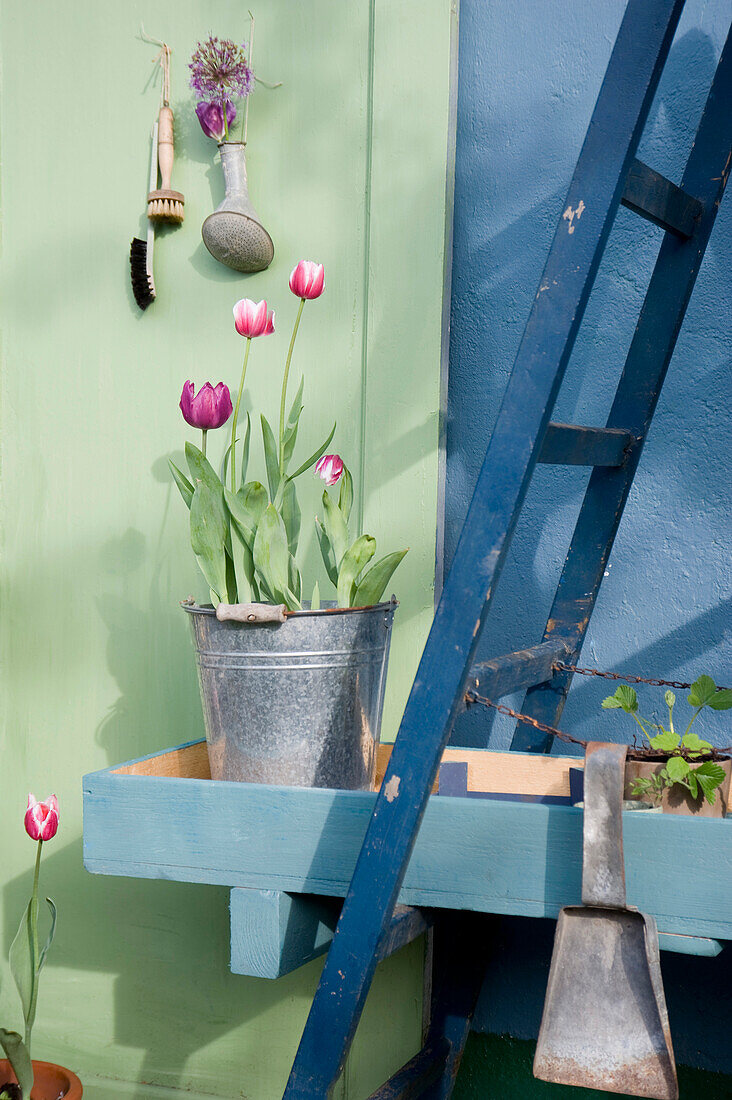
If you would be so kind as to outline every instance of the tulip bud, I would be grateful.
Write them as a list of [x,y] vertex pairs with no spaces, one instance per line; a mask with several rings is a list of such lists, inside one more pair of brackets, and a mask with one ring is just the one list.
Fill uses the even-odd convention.
[[194,397],[194,383],[188,380],[184,385],[180,401],[180,406],[184,419],[193,427],[205,430],[221,427],[229,418],[233,410],[229,388],[221,381],[215,388],[207,381]]
[[220,143],[225,139],[227,128],[232,125],[236,117],[236,110],[233,103],[227,99],[226,106],[226,115],[227,126],[225,126],[224,121],[223,108],[221,102],[200,102],[196,105],[195,112],[205,134]]
[[52,839],[56,834],[59,822],[59,812],[58,801],[55,795],[50,795],[45,802],[37,801],[32,793],[28,794],[28,804],[24,821],[25,829],[31,839],[44,841]]
[[311,261],[300,261],[293,270],[290,276],[289,285],[292,293],[303,299],[311,300],[317,298],[322,294],[324,287],[324,266]]
[[268,316],[266,300],[256,303],[249,299],[242,299],[236,303],[233,309],[236,330],[243,337],[251,338],[274,333],[274,310]]
[[315,465],[315,472],[325,482],[327,486],[332,486],[336,484],[342,476],[344,468],[344,463],[338,454],[322,456]]

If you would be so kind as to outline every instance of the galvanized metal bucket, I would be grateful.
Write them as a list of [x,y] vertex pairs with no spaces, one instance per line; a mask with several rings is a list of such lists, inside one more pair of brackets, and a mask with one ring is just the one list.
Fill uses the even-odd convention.
[[191,618],[212,778],[280,785],[368,790],[373,784],[380,731],[392,622],[397,602],[393,601],[355,610],[325,606],[320,610],[288,613],[285,623],[219,622],[212,607],[182,604]]

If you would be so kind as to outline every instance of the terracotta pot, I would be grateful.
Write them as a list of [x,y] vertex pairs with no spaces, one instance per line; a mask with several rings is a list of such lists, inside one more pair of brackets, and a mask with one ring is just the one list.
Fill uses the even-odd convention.
[[[732,758],[718,761],[726,772],[725,781],[717,788],[715,802],[711,806],[702,794],[695,800],[689,791],[677,783],[664,791],[661,802],[663,813],[681,814],[705,817],[723,818],[728,811],[730,800],[730,788],[732,776]],[[658,774],[665,765],[666,760],[659,757],[657,760],[629,761],[626,766],[624,798],[631,798],[630,789],[634,779]],[[692,768],[700,766],[696,764]]]
[[[79,1079],[73,1072],[53,1063],[33,1060],[34,1078],[34,1084],[31,1094],[31,1100],[81,1100],[83,1093],[82,1085]],[[5,1083],[17,1081],[11,1069],[8,1061],[0,1058],[0,1087]]]

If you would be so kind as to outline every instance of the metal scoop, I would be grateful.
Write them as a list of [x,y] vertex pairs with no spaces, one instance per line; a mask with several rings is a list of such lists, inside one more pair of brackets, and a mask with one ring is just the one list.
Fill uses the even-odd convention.
[[658,936],[655,919],[627,906],[622,834],[622,803],[626,746],[596,742],[588,744],[585,756],[582,905],[562,908],[558,919],[546,998],[533,1067],[535,1076],[546,1081],[664,1100],[678,1100],[678,1086],[660,967]]

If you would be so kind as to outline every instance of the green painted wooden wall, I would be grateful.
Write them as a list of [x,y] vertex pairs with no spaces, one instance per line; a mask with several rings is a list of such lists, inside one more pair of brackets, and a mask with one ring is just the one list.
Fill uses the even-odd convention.
[[[170,883],[93,879],[81,870],[81,774],[200,735],[201,719],[192,652],[177,600],[201,589],[188,545],[186,512],[167,478],[166,459],[188,436],[176,405],[184,379],[237,382],[243,343],[232,327],[231,306],[240,297],[266,298],[277,312],[277,334],[254,345],[249,371],[249,405],[275,416],[280,372],[296,304],[286,287],[289,270],[300,257],[325,263],[327,294],[307,309],[292,374],[306,370],[306,433],[314,443],[338,417],[337,447],[360,476],[359,510],[383,550],[412,547],[393,584],[400,601],[384,733],[393,735],[431,616],[435,547],[452,22],[451,0],[314,0],[309,4],[270,0],[258,7],[255,68],[283,88],[254,94],[248,127],[251,197],[276,244],[275,262],[266,273],[244,278],[216,264],[202,246],[199,224],[223,195],[214,149],[192,116],[186,64],[195,40],[210,32],[242,39],[247,31],[247,5],[227,0],[72,0],[68,3],[3,1],[0,19],[2,74],[0,197],[2,214],[1,329],[1,506],[0,732],[3,949],[8,947],[28,887],[32,848],[21,827],[26,791],[59,793],[63,826],[46,853],[43,884],[61,906],[58,936],[41,991],[34,1053],[66,1062],[85,1076],[90,1097],[151,1096],[150,1085],[266,1100],[280,1095],[319,971],[319,963],[274,984],[228,973],[227,891]],[[173,104],[178,128],[174,185],[186,195],[186,224],[158,236],[155,257],[157,301],[141,316],[130,294],[127,257],[130,238],[143,232],[149,131],[157,106],[152,47],[137,39],[140,24],[173,46]],[[384,967],[348,1069],[343,1095],[357,1099],[419,1042],[422,949],[416,944]],[[3,961],[0,1006],[3,1026],[18,1024],[14,993]],[[303,491],[303,505],[315,506],[319,488],[313,479]]]

